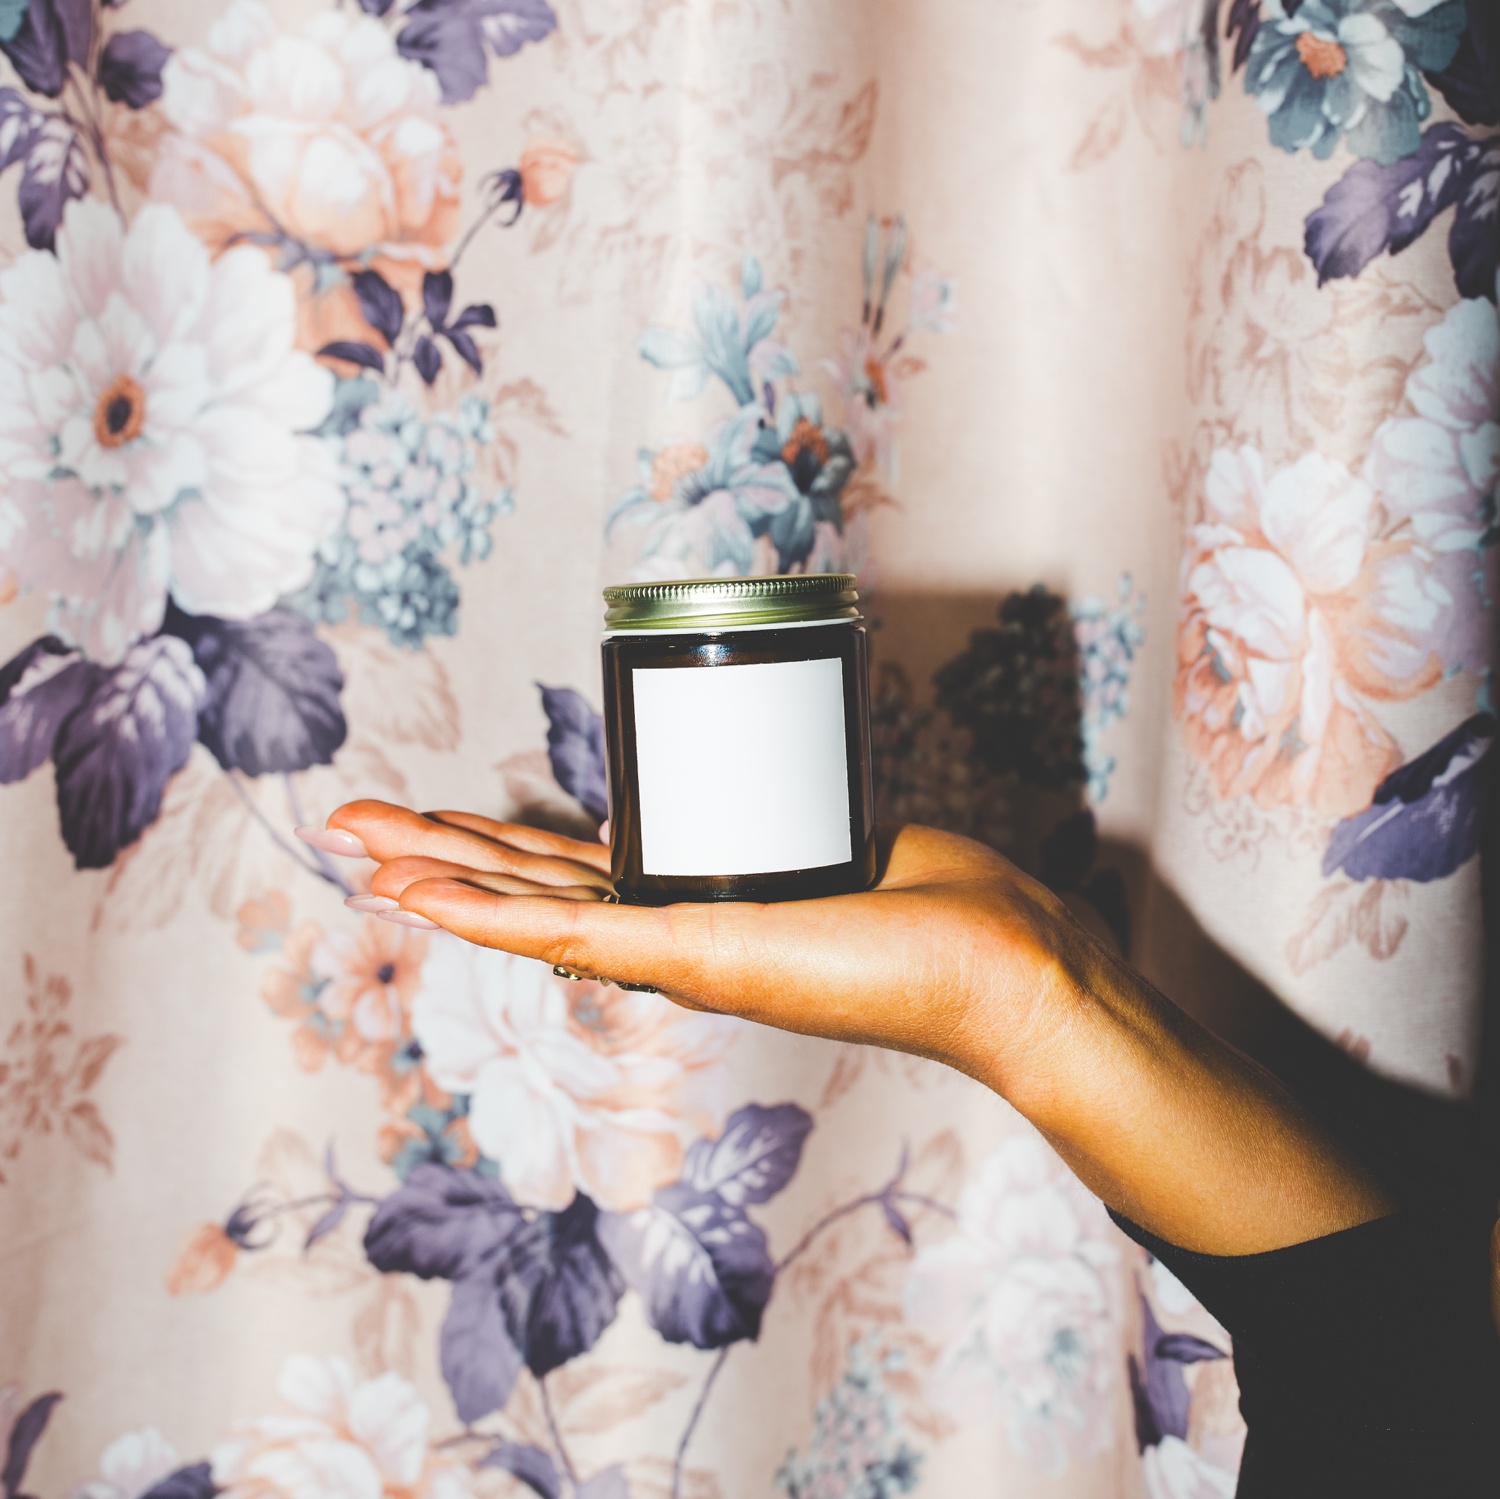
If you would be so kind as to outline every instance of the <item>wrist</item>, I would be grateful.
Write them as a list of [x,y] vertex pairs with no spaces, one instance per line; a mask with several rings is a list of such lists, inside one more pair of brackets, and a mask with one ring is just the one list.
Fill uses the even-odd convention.
[[1068,1093],[1082,1035],[1096,1028],[1104,967],[1112,961],[1096,941],[1075,921],[1061,900],[1029,880],[1024,902],[1009,898],[1000,917],[981,924],[979,949],[971,961],[975,979],[968,987],[963,1024],[956,1028],[948,1064],[981,1082],[1042,1128],[1047,1114]]

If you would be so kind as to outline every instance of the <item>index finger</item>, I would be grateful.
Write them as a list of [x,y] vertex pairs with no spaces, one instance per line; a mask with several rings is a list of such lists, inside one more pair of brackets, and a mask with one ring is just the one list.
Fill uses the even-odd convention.
[[603,890],[611,888],[606,865],[602,870],[591,846],[544,831],[474,818],[493,832],[480,832],[447,820],[467,814],[441,814],[435,819],[393,804],[372,799],[346,803],[329,817],[328,826],[354,834],[374,860],[385,863],[395,859],[419,856],[496,873],[510,873],[551,885],[592,885]]

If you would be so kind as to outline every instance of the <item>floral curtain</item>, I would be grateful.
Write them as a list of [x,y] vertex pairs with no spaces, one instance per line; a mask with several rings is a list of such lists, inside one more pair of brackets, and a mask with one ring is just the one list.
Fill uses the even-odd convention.
[[1493,710],[1490,670],[1500,432],[1500,11],[1475,0],[0,0],[0,774],[5,856],[0,868],[0,1481],[6,1499],[470,1499],[882,1499],[906,1493],[1229,1496],[1243,1438],[1225,1335],[1164,1270],[1127,1244],[1018,1116],[973,1084],[921,1062],[761,1032],[352,913],[365,874],[290,837],[353,794],[472,809],[593,835],[606,812],[598,713],[599,586],[622,579],[846,568],[860,573],[875,631],[882,809],[985,838],[1049,879],[1091,927],[1200,1009],[1233,969],[1379,1075],[1446,1098],[1473,1090],[1484,957],[1477,850]]

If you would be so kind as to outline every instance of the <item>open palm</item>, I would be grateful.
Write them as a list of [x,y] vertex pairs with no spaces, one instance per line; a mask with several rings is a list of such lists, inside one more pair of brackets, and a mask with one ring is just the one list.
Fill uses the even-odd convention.
[[915,826],[903,827],[883,841],[880,882],[870,892],[796,902],[687,904],[656,908],[610,904],[609,855],[602,846],[463,813],[416,814],[384,802],[362,801],[342,807],[329,824],[355,835],[381,866],[371,888],[469,941],[543,960],[582,975],[649,985],[681,1002],[808,1034],[904,1049],[972,1070],[979,992],[1008,1011],[1014,1034],[1051,978],[1062,942],[1090,943],[1056,898],[994,852],[966,839]]

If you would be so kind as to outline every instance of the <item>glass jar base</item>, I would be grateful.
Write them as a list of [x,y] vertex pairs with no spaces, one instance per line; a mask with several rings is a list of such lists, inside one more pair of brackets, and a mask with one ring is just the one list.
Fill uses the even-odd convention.
[[622,904],[649,906],[737,901],[767,903],[816,899],[864,892],[876,882],[873,848],[869,860],[829,869],[720,877],[642,877],[638,885],[622,880],[616,884],[617,900]]

